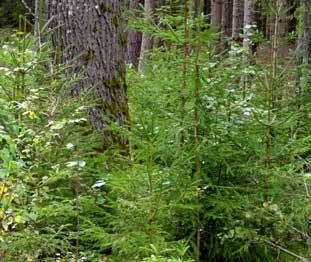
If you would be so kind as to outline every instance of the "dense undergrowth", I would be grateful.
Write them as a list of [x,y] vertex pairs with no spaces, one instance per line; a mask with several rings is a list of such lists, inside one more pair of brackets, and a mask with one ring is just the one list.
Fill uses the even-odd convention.
[[142,74],[129,67],[127,76],[129,101],[132,121],[129,133],[131,152],[129,157],[120,157],[115,151],[99,152],[100,137],[87,122],[87,109],[91,104],[86,91],[79,100],[68,98],[68,91],[77,79],[64,77],[64,66],[54,64],[48,43],[39,47],[31,35],[17,33],[7,42],[1,43],[0,56],[0,187],[1,251],[4,261],[108,261],[171,261],[193,261],[199,257],[203,261],[296,261],[297,257],[310,258],[310,139],[310,82],[304,80],[304,95],[295,93],[295,68],[284,70],[286,61],[278,60],[273,70],[275,63],[254,61],[248,65],[243,60],[247,52],[240,46],[233,44],[226,56],[220,56],[212,47],[212,32],[208,31],[201,35],[201,49],[191,48],[186,62],[180,43],[183,28],[177,27],[176,32],[151,30],[153,34],[171,41],[169,51],[162,47],[153,51],[146,62]]

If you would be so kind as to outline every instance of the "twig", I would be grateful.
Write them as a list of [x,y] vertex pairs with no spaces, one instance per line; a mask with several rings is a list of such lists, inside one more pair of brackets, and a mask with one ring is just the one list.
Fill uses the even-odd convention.
[[21,0],[21,1],[26,9],[27,9],[28,13],[29,14],[34,16],[35,17],[37,16],[35,14],[25,1],[26,0]]
[[281,251],[283,251],[283,252],[296,258],[299,259],[304,262],[311,262],[311,260],[307,258],[301,256],[283,247],[268,240],[264,240],[262,241],[269,245]]

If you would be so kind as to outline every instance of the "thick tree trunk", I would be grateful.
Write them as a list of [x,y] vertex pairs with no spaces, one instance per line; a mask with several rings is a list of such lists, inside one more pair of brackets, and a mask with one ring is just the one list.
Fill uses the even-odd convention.
[[70,93],[74,96],[78,96],[82,90],[88,89],[96,105],[89,110],[89,117],[91,122],[96,129],[103,131],[103,150],[113,145],[117,145],[122,149],[127,149],[127,139],[111,132],[106,128],[112,123],[122,126],[128,125],[129,118],[126,91],[125,76],[125,47],[126,43],[123,30],[123,22],[121,18],[121,1],[111,0],[90,0],[86,1],[82,0],[49,0],[48,11],[50,17],[54,16],[54,22],[53,26],[57,29],[52,37],[55,49],[59,54],[61,61],[71,67],[66,72],[69,76],[77,73],[84,74],[84,78],[75,85]]
[[242,0],[233,0],[233,5],[232,30],[232,39],[236,41],[240,41],[241,39],[241,37],[240,36],[243,25],[243,4]]
[[[140,53],[142,40],[142,36],[141,32],[134,31],[130,31],[127,35],[127,46],[126,59],[126,63],[131,64],[136,68],[138,67]],[[137,15],[139,8],[140,0],[130,0],[129,7],[129,8],[133,15]]]
[[228,45],[228,41],[231,36],[232,24],[232,0],[223,0],[222,7],[221,29],[221,50],[224,51],[227,49]]
[[[145,53],[153,48],[153,38],[147,33],[143,33],[142,40],[140,58],[139,69],[142,73],[143,69],[143,63],[144,59],[146,59]],[[147,14],[145,19],[146,23],[149,23],[153,14],[155,10],[155,1],[153,0],[145,0],[145,6],[144,4],[145,11]]]

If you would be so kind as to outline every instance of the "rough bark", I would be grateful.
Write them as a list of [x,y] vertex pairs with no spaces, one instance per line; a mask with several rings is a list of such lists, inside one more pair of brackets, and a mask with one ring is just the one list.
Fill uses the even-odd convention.
[[218,29],[220,29],[221,23],[222,5],[222,0],[211,0],[211,25],[217,28]]
[[226,50],[228,45],[228,41],[231,36],[232,24],[232,0],[223,0],[222,5],[221,27],[221,47],[222,51],[225,51]]
[[86,1],[82,0],[49,0],[48,9],[49,17],[54,16],[53,25],[56,29],[52,37],[55,49],[59,54],[61,61],[71,67],[65,72],[69,75],[77,74],[83,74],[84,78],[75,85],[71,91],[71,96],[78,97],[82,90],[87,90],[97,104],[89,110],[89,118],[94,127],[103,132],[103,149],[116,145],[123,149],[127,149],[127,139],[108,130],[107,127],[112,123],[124,126],[128,124],[129,118],[126,92],[125,75],[125,47],[126,43],[123,30],[123,22],[121,18],[121,1],[113,0],[90,0]]
[[[126,63],[131,64],[136,68],[138,67],[140,52],[141,48],[142,36],[141,32],[133,31],[129,31],[127,35],[127,44],[126,59]],[[130,0],[129,5],[129,10],[131,11],[134,16],[137,15],[139,8],[140,0]]]
[[243,25],[243,4],[242,0],[233,0],[233,6],[232,25],[232,39],[236,41],[240,41],[241,39],[241,37],[240,36]]

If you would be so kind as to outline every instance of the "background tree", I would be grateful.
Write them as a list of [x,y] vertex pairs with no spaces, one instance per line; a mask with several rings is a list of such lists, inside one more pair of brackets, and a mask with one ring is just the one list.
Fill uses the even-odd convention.
[[[147,33],[143,33],[142,40],[140,55],[140,62],[139,67],[141,72],[143,69],[143,61],[145,58],[145,54],[148,50],[152,49],[153,45],[153,39],[151,35]],[[144,7],[146,13],[145,15],[145,19],[146,23],[150,23],[152,21],[152,17],[154,13],[156,4],[154,0],[145,0]]]
[[[134,31],[132,30],[127,33],[127,45],[126,58],[126,62],[133,65],[133,66],[137,68],[138,67],[142,38],[142,33],[140,32]],[[139,10],[139,7],[142,1],[138,0],[130,0],[129,3],[129,9],[132,15],[137,15]]]
[[232,0],[223,0],[222,2],[222,6],[221,25],[221,48],[223,52],[227,47],[227,43],[232,33]]
[[241,0],[233,0],[233,4],[232,19],[232,39],[236,41],[240,39],[240,36],[243,25],[243,1]]
[[19,16],[24,14],[24,8],[23,3],[17,0],[3,0],[1,1],[0,2],[0,26],[11,26],[15,27],[18,26],[19,22]]
[[299,3],[300,10],[299,21],[299,25],[298,32],[299,30],[299,35],[297,39],[296,56],[296,65],[298,66],[297,70],[298,70],[296,82],[296,93],[300,95],[304,93],[306,86],[309,77],[308,74],[308,70],[306,70],[306,65],[310,64],[311,46],[311,2],[306,0],[301,0]]
[[219,30],[221,25],[222,5],[222,0],[211,0],[211,25],[215,27]]
[[68,75],[84,72],[84,77],[71,91],[72,96],[77,97],[82,91],[87,89],[95,100],[96,106],[89,109],[89,118],[94,127],[103,132],[103,145],[105,149],[113,144],[119,144],[125,148],[128,140],[114,134],[108,130],[108,126],[113,123],[123,126],[128,124],[129,118],[126,93],[125,74],[125,55],[126,39],[125,41],[123,22],[121,14],[121,1],[110,0],[103,2],[99,0],[83,1],[76,1],[74,5],[70,0],[63,0],[61,1],[49,1],[48,12],[50,17],[54,16],[54,21],[53,26],[57,29],[53,35],[53,42],[56,52],[58,52],[62,62],[71,67],[67,71]]
[[244,0],[244,12],[243,27],[244,25],[243,34],[243,45],[245,49],[249,49],[250,47],[250,40],[248,35],[248,31],[250,30],[249,26],[252,25],[253,19],[253,0]]

